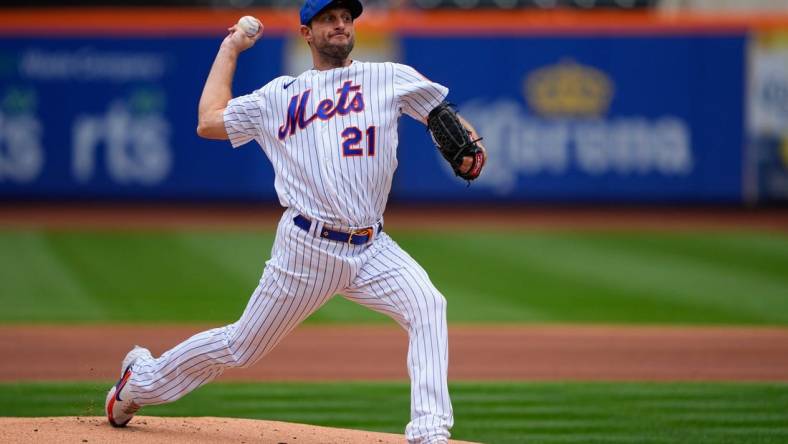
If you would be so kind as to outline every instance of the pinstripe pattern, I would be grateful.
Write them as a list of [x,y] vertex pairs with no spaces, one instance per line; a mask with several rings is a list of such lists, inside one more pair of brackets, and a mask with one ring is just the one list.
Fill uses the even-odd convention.
[[421,266],[403,250],[385,233],[381,233],[374,245],[375,251],[360,262],[352,283],[343,293],[346,298],[391,317],[407,330],[409,335],[408,367],[411,380],[411,420],[406,429],[406,435],[411,442],[427,442],[440,436],[448,438],[448,430],[453,424],[453,417],[447,384],[448,356],[448,339],[446,317],[446,300],[434,286]]
[[[253,140],[257,141],[271,161],[276,175],[275,187],[282,206],[295,208],[312,218],[340,227],[369,227],[379,220],[384,210],[397,164],[396,152],[398,143],[397,120],[404,113],[421,121],[448,95],[448,89],[425,78],[409,66],[393,63],[370,63],[354,61],[350,66],[325,71],[309,70],[295,78],[286,76],[275,79],[257,91],[231,100],[225,112],[226,129],[233,147],[239,147]],[[337,101],[339,88],[348,81],[361,88],[365,111],[335,116],[327,120],[317,119],[283,140],[278,137],[279,129],[284,125],[292,98],[309,90],[305,119],[316,113],[319,102],[328,99]],[[377,127],[375,156],[343,157],[341,132],[349,127],[357,127],[363,132],[371,126]],[[359,146],[368,147],[366,133]]]
[[[322,238],[317,234],[325,227],[342,230],[375,226],[382,218],[397,161],[397,120],[403,113],[424,121],[429,111],[443,101],[449,90],[424,78],[411,67],[399,64],[354,62],[348,67],[322,71],[310,70],[297,77],[279,77],[253,93],[233,99],[225,112],[225,124],[234,148],[256,139],[271,161],[276,174],[275,187],[285,211],[279,223],[273,249],[262,276],[240,319],[232,324],[196,334],[158,358],[137,360],[127,389],[138,405],[169,403],[221,375],[226,368],[250,366],[263,357],[307,317],[338,292],[361,305],[388,315],[409,332],[408,368],[411,379],[411,421],[406,428],[406,436],[411,443],[437,443],[448,438],[453,416],[447,385],[448,352],[446,301],[420,266],[385,233],[376,233],[373,241],[363,246],[349,245]],[[343,131],[355,126],[362,140],[343,148]],[[299,213],[314,221],[308,232],[295,226],[292,219]],[[371,154],[367,139],[375,133],[375,151]]]

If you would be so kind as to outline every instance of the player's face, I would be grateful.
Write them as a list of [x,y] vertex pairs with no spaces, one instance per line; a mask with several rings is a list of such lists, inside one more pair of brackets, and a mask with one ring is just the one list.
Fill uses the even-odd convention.
[[315,16],[309,28],[310,32],[305,35],[306,40],[313,46],[318,53],[325,57],[343,60],[347,58],[353,49],[355,41],[352,15],[349,9],[340,7],[326,10]]

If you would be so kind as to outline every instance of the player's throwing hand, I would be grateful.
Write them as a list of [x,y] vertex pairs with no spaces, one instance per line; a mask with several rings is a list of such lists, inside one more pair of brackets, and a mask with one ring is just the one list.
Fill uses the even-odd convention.
[[222,45],[233,49],[238,52],[240,52],[250,48],[261,38],[264,30],[264,26],[261,21],[255,18],[254,20],[257,22],[257,29],[255,33],[253,28],[250,29],[249,24],[243,20],[228,28],[229,33],[225,38]]

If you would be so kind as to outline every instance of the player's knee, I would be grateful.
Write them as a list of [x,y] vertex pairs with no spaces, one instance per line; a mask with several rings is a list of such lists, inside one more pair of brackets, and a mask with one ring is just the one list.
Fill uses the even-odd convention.
[[252,365],[250,353],[239,347],[233,347],[232,344],[229,348],[230,354],[230,361],[228,362],[228,366],[236,368],[244,368]]
[[251,360],[249,356],[245,355],[240,357],[236,360],[236,364],[235,367],[238,368],[245,368],[249,367],[254,364],[255,361]]
[[252,366],[254,364],[261,358],[270,351],[271,346],[265,346],[258,341],[246,342],[248,341],[231,341],[228,345],[228,349],[230,353],[230,362],[228,362],[228,366],[236,368],[244,368]]
[[229,352],[229,362],[226,363],[230,367],[236,367],[241,368],[250,366],[252,364],[251,359],[251,354],[247,343],[240,337],[236,328],[228,327],[227,345],[227,349]]

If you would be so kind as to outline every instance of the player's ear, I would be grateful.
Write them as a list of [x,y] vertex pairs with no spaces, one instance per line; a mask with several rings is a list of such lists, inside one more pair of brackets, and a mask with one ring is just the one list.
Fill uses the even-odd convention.
[[300,33],[304,39],[308,44],[311,43],[313,36],[311,27],[306,25],[301,25],[300,29]]

